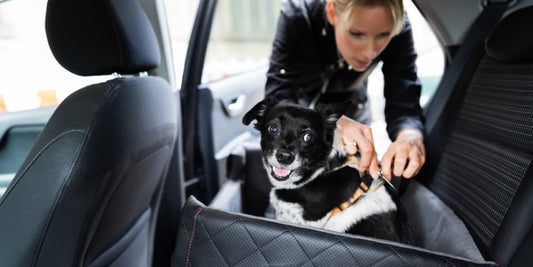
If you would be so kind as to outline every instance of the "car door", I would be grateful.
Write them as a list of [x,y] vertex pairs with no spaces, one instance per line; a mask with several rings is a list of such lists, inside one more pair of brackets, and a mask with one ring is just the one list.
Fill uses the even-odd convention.
[[200,1],[191,37],[182,79],[181,93],[183,124],[184,167],[186,191],[186,195],[194,195],[207,204],[216,193],[221,182],[225,176],[225,163],[228,156],[236,145],[254,137],[249,127],[245,127],[241,121],[243,114],[263,98],[267,67],[278,14],[282,1],[265,0],[251,1],[225,0]]
[[4,113],[0,115],[0,197],[4,193],[10,183],[29,152],[39,134],[55,109],[55,107],[42,108],[24,111]]

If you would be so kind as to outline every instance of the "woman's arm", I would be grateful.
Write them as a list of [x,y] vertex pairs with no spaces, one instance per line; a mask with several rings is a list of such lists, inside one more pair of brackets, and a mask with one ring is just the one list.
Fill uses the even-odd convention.
[[385,115],[387,123],[387,129],[389,136],[393,142],[383,156],[381,162],[382,172],[384,176],[390,179],[392,175],[410,178],[417,174],[425,161],[425,150],[423,142],[424,120],[422,109],[420,105],[421,85],[417,75],[417,71],[415,62],[417,56],[414,46],[411,27],[407,19],[403,32],[395,38],[394,42],[391,41],[390,45],[383,57],[383,70],[385,82],[384,94],[386,99]]

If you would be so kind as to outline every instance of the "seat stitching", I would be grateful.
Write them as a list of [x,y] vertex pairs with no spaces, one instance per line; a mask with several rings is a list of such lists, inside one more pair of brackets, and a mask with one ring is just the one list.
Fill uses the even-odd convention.
[[[283,234],[284,233],[282,233],[268,242],[264,244],[264,245],[260,247],[257,243],[247,226],[246,223],[239,220],[240,223],[242,224],[250,238],[254,244],[257,250],[266,262],[268,262],[267,258],[266,258],[262,252],[262,248],[274,241],[276,239]],[[255,253],[253,251],[252,253],[247,255],[240,260],[240,261],[235,264],[236,265],[249,257]]]
[[309,263],[311,263],[313,267],[314,266],[315,266],[313,262],[311,261],[312,257],[309,255],[308,254],[302,245],[298,240],[298,239],[295,235],[291,230],[291,228],[287,227],[286,227],[288,231],[291,235],[292,237],[296,242],[307,258]]
[[201,207],[197,212],[194,217],[193,227],[191,236],[189,244],[187,253],[185,266],[189,266],[190,260],[189,262],[190,257],[190,254],[193,242],[195,237],[197,222],[199,214],[204,210],[204,207]]
[[308,255],[309,260],[314,267],[314,263],[311,261],[324,253],[325,253],[330,249],[338,245],[343,245],[344,247],[349,253],[352,259],[354,259],[354,262],[358,262],[357,261],[344,241],[344,239],[340,237],[335,235],[335,241],[331,241],[327,242],[332,244],[326,247],[327,248],[322,249],[322,251],[310,257]]
[[18,182],[22,179],[20,178],[23,177],[27,171],[35,162],[41,155],[45,150],[62,137],[71,133],[83,133],[86,131],[80,130],[70,130],[65,132],[64,132],[57,136],[46,144],[32,159],[30,163],[20,172],[20,175],[16,176],[14,180],[12,182],[11,186],[8,187],[8,191],[5,192],[3,199],[5,200],[10,193]]
[[[40,253],[49,230],[52,221],[55,216],[57,206],[60,200],[63,196],[67,181],[63,180],[58,192],[54,201],[53,208],[50,214],[47,219],[44,229],[39,240],[39,244],[36,250],[33,260],[33,264],[37,264],[41,256]],[[86,138],[84,138],[75,153],[71,164],[67,174],[63,178],[68,178],[71,174],[74,168],[77,164],[83,147],[85,146]],[[88,132],[81,130],[70,130],[59,136],[55,138],[39,151],[39,155],[50,145],[64,135],[68,133],[82,133],[86,137]],[[36,158],[32,159],[31,166],[34,162],[39,157],[34,157]],[[23,172],[23,173],[27,171],[30,166],[26,167]]]

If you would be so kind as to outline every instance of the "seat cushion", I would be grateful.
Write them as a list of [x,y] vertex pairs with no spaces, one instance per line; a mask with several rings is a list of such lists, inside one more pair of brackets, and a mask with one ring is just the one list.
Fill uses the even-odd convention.
[[479,261],[483,261],[483,257],[477,247],[464,223],[460,220],[452,209],[451,209],[434,194],[424,186],[416,181],[412,181],[402,197],[401,201],[413,230],[414,237],[417,245],[429,250],[442,252]]

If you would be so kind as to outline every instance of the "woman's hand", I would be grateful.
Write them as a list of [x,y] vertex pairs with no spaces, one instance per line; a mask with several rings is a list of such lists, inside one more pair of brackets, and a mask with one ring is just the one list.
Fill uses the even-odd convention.
[[361,158],[359,167],[362,172],[368,170],[371,176],[375,179],[379,178],[378,165],[377,152],[375,151],[373,137],[371,128],[368,126],[355,121],[343,115],[336,123],[341,126],[341,136],[346,152],[351,155],[356,154],[359,150],[361,154]]
[[409,179],[417,174],[425,162],[425,149],[423,141],[423,135],[418,130],[410,128],[406,128],[400,131],[395,141],[391,144],[381,160],[381,166],[382,174],[389,180],[391,179],[392,175]]

